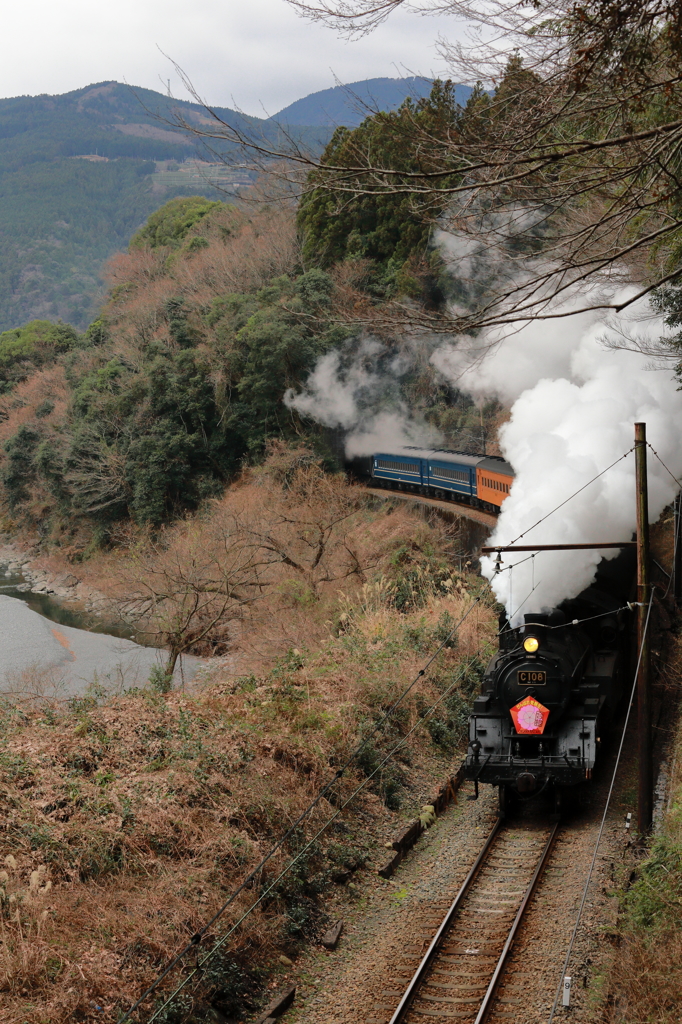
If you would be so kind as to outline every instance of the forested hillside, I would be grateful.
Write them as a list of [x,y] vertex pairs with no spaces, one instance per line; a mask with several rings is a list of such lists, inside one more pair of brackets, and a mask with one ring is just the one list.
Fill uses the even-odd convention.
[[[553,239],[557,220],[548,215],[537,229],[532,219],[522,238],[499,237],[493,261],[469,250],[467,274],[447,263],[433,230],[452,209],[452,195],[464,178],[460,161],[444,162],[443,139],[456,135],[492,146],[518,102],[538,85],[515,57],[492,95],[476,88],[461,108],[451,83],[436,82],[429,97],[368,118],[356,129],[337,129],[298,206],[240,208],[199,196],[172,200],[156,212],[109,267],[108,295],[101,311],[84,333],[30,323],[0,336],[4,497],[10,524],[40,530],[46,542],[62,544],[76,552],[113,540],[126,524],[157,527],[222,492],[244,464],[260,461],[270,440],[306,440],[329,465],[337,464],[343,444],[324,424],[350,427],[346,415],[309,417],[304,406],[283,399],[302,390],[322,355],[330,353],[340,374],[355,372],[358,400],[379,413],[405,412],[452,448],[478,449],[491,441],[503,410],[494,401],[479,407],[436,369],[430,359],[444,322],[478,308],[517,258],[536,257]],[[357,171],[360,184],[351,198],[335,194],[336,170],[363,153],[408,181],[435,172],[429,189],[366,187],[367,176]],[[679,326],[679,291],[673,284],[654,296],[672,326]],[[651,248],[652,268],[673,260],[675,254]],[[411,323],[420,328],[420,342],[414,345]]]
[[[153,91],[105,82],[59,96],[20,97],[0,100],[0,330],[16,326],[33,317],[63,319],[83,329],[93,317],[104,290],[100,272],[105,259],[124,248],[132,234],[152,211],[173,196],[191,189],[219,198],[222,194],[203,179],[167,185],[155,172],[189,159],[206,159],[205,151],[184,133],[163,122],[181,117],[197,125],[207,116],[199,104],[173,100]],[[241,131],[278,143],[279,127],[225,108],[215,108],[218,116]],[[217,149],[229,160],[237,158],[236,150],[227,144]],[[317,145],[317,136],[301,128],[301,137]]]
[[[313,237],[309,206],[298,215],[291,207],[243,209],[197,196],[174,199],[155,212],[133,237],[128,250],[109,264],[109,294],[100,314],[83,333],[42,319],[0,334],[0,439],[3,444],[2,476],[8,525],[39,531],[45,541],[81,553],[89,546],[110,543],[130,521],[140,527],[155,527],[221,493],[244,464],[260,461],[270,441],[307,441],[328,466],[338,466],[343,447],[339,437],[299,415],[282,400],[289,389],[299,392],[321,355],[333,349],[352,361],[364,343],[362,331],[344,325],[349,301],[381,305],[387,295],[433,305],[442,304],[446,281],[441,262],[431,246],[429,214],[390,204],[382,206],[369,226],[364,257],[340,249],[330,258],[325,230]],[[381,401],[387,411],[407,405],[454,444],[480,444],[481,410],[440,378],[426,351],[417,359],[408,358]],[[419,109],[437,125],[453,95],[439,84]],[[401,339],[387,335],[375,351],[378,372],[401,354]],[[305,232],[305,250],[301,250],[301,226]]]
[[[105,81],[64,95],[0,99],[0,330],[12,328],[32,318],[62,319],[84,330],[105,294],[101,271],[105,259],[126,247],[132,234],[154,210],[174,196],[193,191],[219,200],[231,186],[225,181],[212,185],[219,172],[216,166],[201,163],[194,175],[180,173],[198,161],[226,159],[227,164],[244,162],[244,154],[229,142],[215,144],[209,154],[201,142],[172,125],[180,119],[197,128],[207,122],[207,112],[197,103],[173,99],[153,91]],[[264,140],[275,149],[286,144],[279,125],[294,125],[294,137],[313,153],[319,153],[329,139],[331,123],[355,123],[365,115],[352,111],[356,91],[366,101],[390,110],[407,94],[421,95],[431,87],[425,80],[380,80],[355,84],[347,90],[340,86],[302,99],[270,120],[247,116],[227,108],[215,107],[215,113],[224,123],[254,139]],[[255,177],[255,172],[244,169],[236,176],[243,186]]]

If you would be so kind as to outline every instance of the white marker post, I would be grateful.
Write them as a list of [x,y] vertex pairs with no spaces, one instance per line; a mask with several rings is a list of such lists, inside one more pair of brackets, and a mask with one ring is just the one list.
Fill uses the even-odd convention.
[[562,1003],[563,1007],[569,1007],[570,1005],[571,982],[572,980],[571,976],[565,976],[563,984]]

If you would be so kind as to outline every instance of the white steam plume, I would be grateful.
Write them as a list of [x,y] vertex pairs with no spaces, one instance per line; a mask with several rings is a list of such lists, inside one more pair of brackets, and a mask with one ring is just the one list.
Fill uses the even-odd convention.
[[[466,367],[461,346],[443,346],[431,356],[435,365],[447,378],[476,395],[496,396],[513,403],[510,420],[500,430],[500,447],[517,474],[489,544],[510,544],[633,446],[634,422],[646,422],[648,439],[677,478],[682,477],[682,399],[670,369],[651,369],[648,355],[607,346],[609,340],[622,341],[623,334],[632,336],[635,323],[638,340],[654,342],[667,332],[661,318],[654,316],[646,300],[640,300],[624,314],[606,320],[597,312],[574,314],[561,319],[530,322],[506,337],[489,335],[477,342],[487,354],[476,365]],[[493,558],[482,558],[483,574],[493,581],[493,591],[517,625],[525,614],[547,610],[581,592],[592,581],[600,558],[616,557],[617,550],[561,552],[542,552],[522,563],[528,555],[503,555],[504,566],[516,566],[495,576]],[[519,543],[570,543],[630,540],[636,524],[634,455],[630,455],[531,531]],[[653,523],[676,494],[677,486],[650,450],[648,454],[650,519]],[[634,289],[622,289],[615,297],[619,302],[634,295]],[[585,292],[572,303],[585,306]]]
[[305,390],[297,394],[290,388],[283,397],[286,405],[326,426],[342,428],[346,433],[345,446],[348,457],[366,455],[378,450],[406,445],[434,446],[442,444],[442,437],[435,427],[413,419],[405,403],[398,395],[398,381],[411,362],[409,355],[389,353],[385,346],[375,339],[364,338],[358,347],[343,353],[335,349],[321,357],[307,380]]

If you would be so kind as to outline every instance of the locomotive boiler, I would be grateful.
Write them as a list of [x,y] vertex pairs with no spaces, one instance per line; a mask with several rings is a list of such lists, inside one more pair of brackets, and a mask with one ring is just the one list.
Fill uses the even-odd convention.
[[551,789],[558,804],[563,794],[590,780],[599,757],[602,741],[619,703],[628,671],[630,647],[630,611],[628,607],[634,567],[631,552],[624,552],[615,560],[602,563],[595,584],[548,614],[526,614],[522,625],[512,627],[503,614],[500,619],[499,650],[488,665],[469,720],[469,742],[464,776],[477,783],[486,783],[499,787],[501,810],[517,799]]

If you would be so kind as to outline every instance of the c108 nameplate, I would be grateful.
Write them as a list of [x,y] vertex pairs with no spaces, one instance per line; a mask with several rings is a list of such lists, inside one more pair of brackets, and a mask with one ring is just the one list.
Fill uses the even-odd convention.
[[547,675],[545,670],[536,670],[524,669],[522,670],[517,670],[517,680],[518,684],[523,686],[532,685],[543,685],[547,683]]

